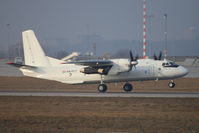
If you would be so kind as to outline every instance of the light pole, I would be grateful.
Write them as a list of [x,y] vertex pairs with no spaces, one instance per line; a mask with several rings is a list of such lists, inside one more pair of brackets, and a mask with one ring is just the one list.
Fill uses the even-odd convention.
[[8,34],[8,41],[7,44],[8,42],[7,47],[7,58],[10,59],[10,49],[9,51],[10,47],[10,24],[9,23],[6,25],[7,27],[8,32],[7,30]]
[[96,43],[93,43],[93,53],[96,59],[96,51],[97,53],[96,48]]
[[165,46],[164,55],[166,59],[168,53],[167,40],[167,14],[165,12],[164,17],[164,30],[165,42]]

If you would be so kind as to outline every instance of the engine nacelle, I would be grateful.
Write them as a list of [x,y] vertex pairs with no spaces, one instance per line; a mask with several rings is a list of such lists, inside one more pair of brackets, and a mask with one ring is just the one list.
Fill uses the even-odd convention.
[[87,74],[98,74],[107,75],[112,66],[112,65],[108,66],[103,66],[89,67],[84,67],[80,69],[80,72]]
[[80,72],[87,74],[97,74],[98,72],[98,70],[94,68],[90,67],[85,67],[81,69],[80,68]]
[[112,59],[111,61],[113,62],[113,66],[109,72],[109,74],[118,74],[124,72],[128,72],[130,69],[130,61],[127,59]]

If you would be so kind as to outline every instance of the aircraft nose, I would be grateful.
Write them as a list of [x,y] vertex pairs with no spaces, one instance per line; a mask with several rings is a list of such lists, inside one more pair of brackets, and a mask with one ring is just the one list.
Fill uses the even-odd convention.
[[186,75],[189,73],[188,69],[182,66],[180,66],[180,70],[181,76],[185,76]]

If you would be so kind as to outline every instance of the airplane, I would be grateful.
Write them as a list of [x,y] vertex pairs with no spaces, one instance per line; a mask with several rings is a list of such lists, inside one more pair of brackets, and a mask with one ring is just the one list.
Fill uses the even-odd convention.
[[24,64],[10,62],[6,64],[8,64],[19,68],[25,76],[50,80],[54,80],[62,83],[71,84],[98,84],[98,92],[107,92],[107,87],[106,83],[117,82],[125,82],[123,89],[125,92],[129,92],[133,90],[134,86],[128,82],[133,81],[164,80],[172,80],[167,84],[171,88],[175,87],[174,79],[182,77],[188,74],[188,70],[185,67],[178,65],[174,62],[166,59],[162,60],[161,57],[161,53],[158,57],[154,55],[154,59],[139,59],[138,56],[134,57],[131,51],[129,52],[130,58],[128,59],[124,59],[88,60],[81,60],[77,61],[69,60],[61,60],[46,56],[42,48],[35,35],[34,31],[30,30],[22,31],[23,44],[24,56]]

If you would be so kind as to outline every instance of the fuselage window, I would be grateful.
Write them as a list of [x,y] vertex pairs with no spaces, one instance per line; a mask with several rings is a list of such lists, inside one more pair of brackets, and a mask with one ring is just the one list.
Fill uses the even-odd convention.
[[165,67],[178,67],[180,65],[175,64],[177,63],[171,62],[165,62],[167,63],[163,63],[162,66]]

